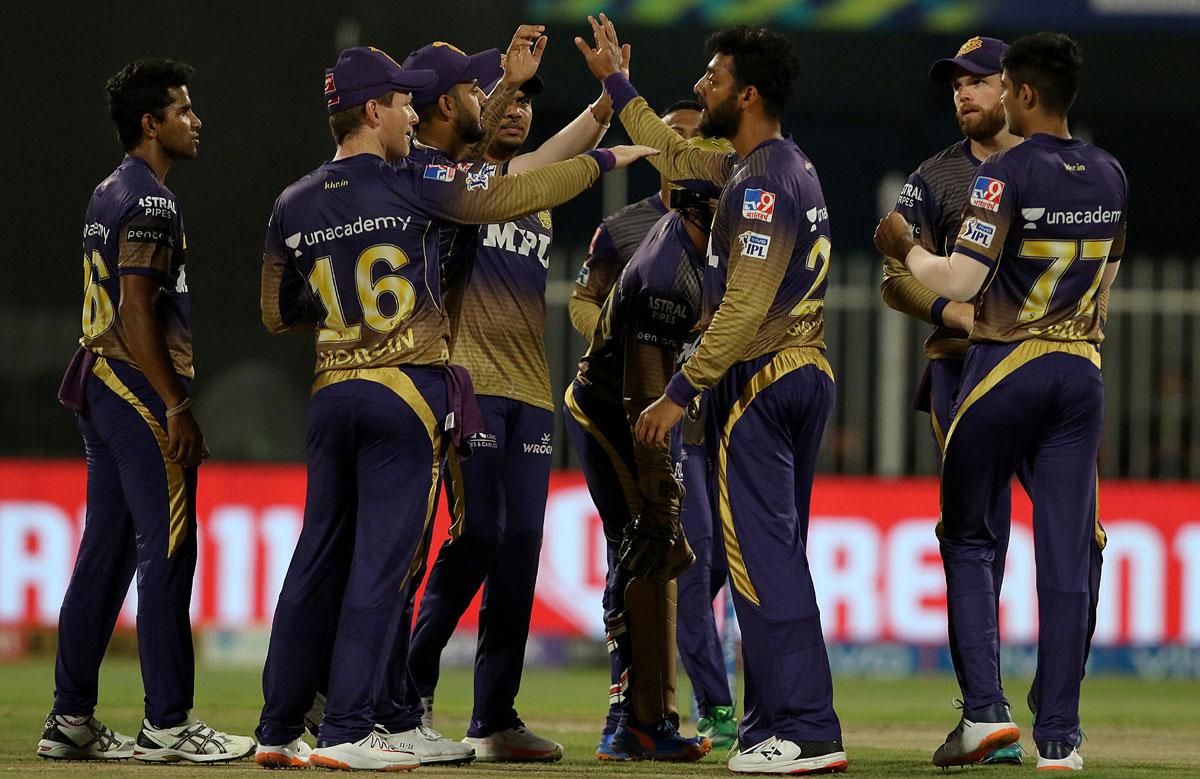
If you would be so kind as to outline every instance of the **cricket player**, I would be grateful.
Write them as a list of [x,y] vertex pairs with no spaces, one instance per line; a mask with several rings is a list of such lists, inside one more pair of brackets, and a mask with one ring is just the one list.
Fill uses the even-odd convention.
[[[924,161],[908,178],[897,198],[896,209],[914,228],[914,235],[925,249],[944,255],[952,251],[979,163],[993,153],[1009,148],[1022,140],[1008,132],[1001,102],[1000,59],[1008,44],[995,38],[975,36],[964,42],[954,57],[937,60],[928,72],[931,79],[951,85],[956,118],[964,138]],[[900,260],[885,257],[882,296],[889,307],[935,326],[924,347],[929,361],[913,407],[929,413],[933,440],[940,460],[960,379],[974,313],[971,303],[952,301],[937,295],[915,279]],[[996,540],[993,573],[998,599],[1004,571],[1008,538],[1007,525]],[[1021,749],[1016,743],[983,757],[983,763],[1021,763]],[[1011,491],[1005,488],[998,496],[997,514],[1010,515]],[[949,643],[956,673],[961,679],[962,669],[954,640]]]
[[[451,458],[445,477],[454,523],[450,542],[443,545],[427,585],[410,651],[390,672],[387,694],[377,708],[377,724],[416,745],[424,763],[462,762],[454,757],[464,754],[483,761],[550,761],[562,758],[562,745],[527,730],[515,712],[536,578],[549,475],[552,423],[549,371],[544,353],[545,285],[553,226],[547,209],[503,225],[463,226],[442,239],[446,307],[451,327],[451,362],[469,369],[479,401],[485,430],[470,441],[473,456],[461,463]],[[539,26],[521,26],[514,37],[502,69],[496,50],[468,57],[449,44],[435,43],[410,54],[404,66],[438,72],[438,83],[414,93],[413,104],[420,118],[412,158],[429,164],[456,165],[472,176],[523,171],[594,148],[608,126],[612,105],[604,95],[536,151],[516,155],[530,128],[533,97],[545,88],[535,71],[546,43]],[[476,668],[476,705],[464,743],[442,739],[432,727],[432,704],[441,653],[480,585],[485,585]],[[496,100],[510,98],[491,133],[485,131],[476,103],[483,84]],[[478,145],[490,136],[486,150]]]
[[1005,531],[1010,516],[995,512],[996,499],[1023,462],[1030,464],[1039,609],[1038,675],[1033,695],[1039,705],[1033,728],[1040,769],[1081,769],[1078,703],[1089,633],[1090,582],[1097,510],[1097,457],[1103,413],[1103,387],[1098,346],[1103,339],[1100,294],[1110,289],[1124,251],[1129,186],[1119,163],[1108,153],[1071,136],[1067,118],[1077,90],[1081,61],[1079,46],[1065,35],[1041,33],[1017,40],[1001,57],[1004,107],[1009,130],[1026,141],[987,160],[978,168],[955,247],[947,258],[916,245],[902,216],[890,213],[877,230],[877,246],[885,256],[902,258],[914,276],[931,290],[951,300],[974,300],[974,326],[943,459],[941,545],[954,641],[962,663],[963,715],[933,758],[939,767],[967,763],[1020,738],[1000,684],[998,628],[993,569],[996,539]]
[[[686,418],[679,434],[684,437],[681,458],[684,492],[681,522],[697,561],[677,578],[677,643],[680,660],[692,684],[698,710],[697,735],[709,738],[716,750],[728,749],[736,740],[737,724],[720,640],[711,604],[728,578],[723,549],[712,542],[720,534],[711,505],[708,483],[709,462],[704,450],[702,415]],[[601,307],[621,270],[627,265],[637,247],[664,213],[672,185],[664,179],[659,192],[622,208],[604,219],[597,228],[567,305],[573,325],[589,342],[594,332]],[[600,759],[622,759],[612,748],[612,739],[621,716],[623,665],[615,653],[611,659],[610,707],[595,755]],[[670,105],[660,118],[686,141],[698,136],[702,106],[694,100],[681,100]],[[609,649],[618,647],[609,636]]]
[[[589,490],[603,521],[611,564],[604,593],[606,628],[617,671],[615,701],[620,714],[607,749],[596,754],[602,759],[698,760],[710,750],[709,740],[680,737],[675,699],[675,656],[676,576],[694,561],[679,519],[683,491],[678,481],[678,441],[639,445],[633,441],[632,426],[641,411],[663,391],[683,348],[699,322],[702,306],[702,285],[712,206],[707,196],[675,190],[672,210],[650,231],[610,293],[575,382],[567,390],[565,412],[567,430],[587,478]],[[720,141],[696,138],[691,143],[718,149]]]
[[576,44],[612,96],[616,112],[629,135],[663,151],[654,163],[669,180],[705,180],[723,188],[711,235],[709,262],[728,272],[723,297],[694,354],[671,379],[664,395],[642,412],[634,433],[642,444],[665,442],[693,399],[704,391],[707,404],[706,444],[715,467],[715,495],[742,636],[747,700],[738,738],[743,749],[727,764],[734,773],[785,773],[845,770],[847,761],[832,700],[832,683],[813,583],[805,552],[809,502],[819,442],[834,401],[833,373],[824,356],[823,302],[830,249],[828,213],[814,166],[780,127],[781,116],[800,69],[795,49],[785,37],[770,30],[736,27],[717,33],[708,42],[709,63],[695,90],[703,107],[701,133],[731,138],[737,155],[725,155],[688,146],[656,117],[615,65],[619,44],[613,24],[602,15],[599,23],[590,17],[596,48],[577,38]]
[[[325,77],[324,88],[337,155],[287,189],[276,202],[267,235],[262,274],[262,315],[269,332],[316,332],[317,364],[308,417],[308,490],[303,528],[280,594],[264,674],[264,699],[256,761],[267,766],[315,765],[339,769],[404,770],[419,766],[417,754],[396,748],[375,731],[375,700],[398,623],[408,577],[416,570],[419,542],[431,518],[445,439],[462,435],[459,421],[472,404],[459,371],[447,368],[449,329],[441,298],[441,276],[437,261],[440,224],[505,221],[561,203],[593,183],[603,171],[649,154],[649,148],[625,147],[596,151],[525,175],[480,179],[442,165],[391,165],[409,152],[409,133],[418,120],[410,105],[412,91],[431,85],[438,75],[430,71],[406,71],[378,48],[360,47],[344,51]],[[327,701],[315,751],[299,739],[325,664],[330,656]]]
[[[179,200],[164,184],[174,162],[197,157],[202,122],[194,111],[189,89],[192,67],[167,59],[143,59],[128,65],[106,83],[111,115],[126,155],[115,171],[95,188],[87,209],[83,231],[84,298],[80,346],[65,375],[59,399],[76,413],[84,441],[88,470],[87,513],[76,564],[60,610],[54,702],[36,752],[41,757],[73,760],[134,758],[148,762],[219,763],[246,757],[254,750],[254,739],[220,733],[192,715],[195,668],[189,611],[196,560],[196,480],[198,463],[207,454],[201,430],[191,410],[192,354],[190,299],[185,268],[187,243]],[[145,697],[145,717],[136,741],[110,729],[94,716],[100,666],[135,570],[138,590],[137,632]]]

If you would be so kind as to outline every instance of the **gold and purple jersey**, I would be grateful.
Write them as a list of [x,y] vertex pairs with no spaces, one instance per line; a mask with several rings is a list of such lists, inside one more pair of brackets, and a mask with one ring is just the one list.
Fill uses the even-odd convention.
[[989,272],[975,302],[975,325],[971,335],[972,342],[1010,343],[1034,338],[1055,341],[1103,341],[1102,313],[1097,294],[1108,262],[1120,262],[1124,250],[1129,186],[1123,169],[1109,153],[1077,139],[1066,139],[1036,133],[1020,145],[989,157],[979,168],[968,192],[968,201],[954,250],[988,266]]
[[700,317],[705,258],[687,233],[683,217],[679,212],[669,212],[653,227],[622,272],[605,302],[588,351],[581,360],[577,379],[592,394],[607,401],[626,404],[633,424],[638,413],[662,394],[675,369],[679,356],[692,336]]
[[145,160],[127,155],[115,171],[95,188],[87,208],[83,236],[84,296],[81,345],[94,353],[138,367],[128,347],[120,314],[120,276],[127,274],[145,275],[160,284],[154,305],[175,373],[194,379],[189,296],[186,275],[186,236],[177,197],[161,183]]
[[602,306],[619,275],[649,232],[667,211],[659,192],[630,204],[604,218],[596,230],[589,246],[589,255],[580,270],[571,294],[572,300],[588,303],[598,308]]
[[[953,250],[968,199],[968,193],[980,162],[971,152],[969,139],[965,138],[926,160],[907,179],[898,196],[895,209],[914,227],[914,237],[920,245],[934,254],[948,256]],[[969,345],[966,333],[941,325],[941,313],[949,301],[933,292],[915,279],[905,265],[896,258],[886,258],[884,292],[890,306],[936,326],[925,344],[925,354],[928,359],[964,358]]]
[[568,200],[593,183],[601,171],[598,162],[586,154],[518,176],[493,176],[481,171],[465,171],[454,165],[407,163],[393,166],[376,155],[363,154],[328,162],[286,189],[276,202],[268,230],[264,254],[261,307],[264,323],[271,332],[316,327],[317,372],[332,369],[446,364],[449,354],[449,320],[442,299],[441,237],[443,226],[508,221]]
[[[476,394],[504,397],[553,411],[554,405],[544,343],[546,315],[545,291],[553,230],[551,212],[547,209],[504,223],[453,227],[445,230],[441,241],[445,304],[450,326],[450,361],[468,368]],[[453,164],[465,174],[493,176],[507,174],[507,165],[478,160],[455,162],[437,148],[416,144],[408,159],[428,164]]]

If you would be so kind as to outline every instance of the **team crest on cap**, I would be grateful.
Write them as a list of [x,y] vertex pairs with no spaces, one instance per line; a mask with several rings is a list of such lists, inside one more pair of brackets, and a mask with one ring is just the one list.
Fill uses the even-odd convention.
[[982,47],[983,46],[983,42],[980,36],[975,36],[964,43],[957,52],[956,57],[962,57]]
[[443,46],[447,47],[464,56],[467,56],[465,52],[459,48],[447,42],[441,41],[434,41],[431,45],[435,47],[439,47]]

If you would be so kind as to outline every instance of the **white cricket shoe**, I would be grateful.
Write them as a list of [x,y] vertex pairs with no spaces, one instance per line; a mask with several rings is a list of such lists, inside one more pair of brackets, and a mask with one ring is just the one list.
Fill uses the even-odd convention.
[[415,769],[421,764],[414,752],[396,749],[383,739],[378,733],[372,732],[362,739],[353,743],[347,742],[325,747],[319,746],[309,754],[309,766],[341,770],[392,771],[403,771]]
[[266,768],[301,768],[309,766],[309,760],[312,750],[300,737],[287,744],[278,746],[258,745],[255,751],[255,762],[259,765]]
[[1036,746],[1038,755],[1037,770],[1083,770],[1083,759],[1077,748],[1063,742],[1038,742]]
[[468,763],[476,759],[476,751],[469,746],[445,737],[432,728],[421,724],[410,730],[398,733],[391,733],[381,726],[375,725],[376,731],[391,747],[415,753],[422,765],[459,765]]
[[736,773],[775,773],[788,774],[845,772],[848,766],[848,760],[840,741],[819,742],[815,741],[794,742],[776,737],[772,737],[747,749],[742,750],[728,760],[727,766],[729,771]]
[[141,761],[160,763],[171,762],[216,763],[238,760],[247,757],[255,751],[256,744],[253,738],[227,734],[214,729],[201,720],[189,715],[188,719],[177,726],[161,729],[154,728],[148,721],[144,720],[136,742],[134,758]]
[[477,762],[553,762],[563,759],[563,748],[561,744],[539,736],[526,728],[523,723],[518,723],[515,727],[495,732],[485,737],[465,737],[462,742],[474,748]]
[[50,714],[45,720],[44,729],[36,754],[42,758],[68,760],[115,760],[133,757],[135,744],[134,739],[110,729],[93,716],[71,716]]
[[965,711],[956,728],[948,734],[944,743],[935,750],[932,761],[935,766],[944,767],[975,764],[987,757],[993,751],[1017,743],[1020,737],[1019,727],[1012,719],[1007,704],[997,703],[969,713]]

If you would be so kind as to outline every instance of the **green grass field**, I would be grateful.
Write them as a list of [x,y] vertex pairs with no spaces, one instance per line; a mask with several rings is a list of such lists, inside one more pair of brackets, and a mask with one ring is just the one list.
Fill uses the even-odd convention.
[[[1147,682],[1114,677],[1093,677],[1084,682],[1083,721],[1089,737],[1083,749],[1088,775],[1099,777],[1200,776],[1200,681]],[[943,772],[929,764],[930,754],[957,720],[951,701],[958,693],[952,677],[934,676],[899,680],[835,679],[835,699],[843,724],[851,776],[872,777],[969,775],[974,778],[1027,773],[1033,770],[1031,759],[1022,767],[979,767]],[[519,706],[530,727],[565,744],[567,758],[560,764],[543,767],[507,765],[420,769],[423,774],[614,774],[634,777],[683,774],[727,775],[722,756],[711,755],[697,765],[599,763],[592,756],[603,715],[607,681],[605,668],[526,672]],[[0,667],[0,775],[125,776],[174,777],[263,774],[251,763],[205,767],[149,766],[130,761],[102,765],[46,761],[33,756],[51,694],[53,661],[47,658]],[[226,669],[207,665],[197,673],[196,714],[222,730],[252,733],[261,703],[259,673],[251,669]],[[134,736],[142,713],[142,691],[136,662],[126,658],[109,659],[103,670],[99,716],[116,729]],[[466,669],[449,669],[443,673],[437,701],[437,727],[451,737],[462,737],[470,710],[470,674]],[[1017,719],[1025,730],[1024,745],[1031,750],[1028,714],[1020,704]],[[1026,683],[1021,680],[1010,685],[1014,700],[1023,700]]]

